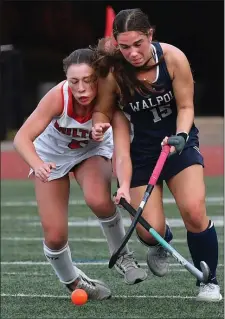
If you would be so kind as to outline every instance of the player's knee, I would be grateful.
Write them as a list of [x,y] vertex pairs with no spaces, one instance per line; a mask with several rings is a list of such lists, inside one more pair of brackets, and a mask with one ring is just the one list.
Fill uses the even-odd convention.
[[50,249],[55,250],[59,250],[63,248],[66,244],[68,240],[67,235],[59,231],[55,231],[57,230],[53,231],[52,231],[45,235],[45,245]]
[[85,196],[85,199],[86,203],[89,207],[94,213],[97,217],[101,218],[102,217],[110,217],[114,211],[114,205],[109,195],[107,196],[100,195],[102,196],[100,196],[94,193],[92,194],[87,195],[89,196]]
[[185,205],[185,210],[182,215],[183,215],[184,222],[188,230],[197,231],[201,231],[205,229],[205,226],[207,222],[205,203],[204,199],[196,199],[198,200],[193,200],[189,201],[187,205]]

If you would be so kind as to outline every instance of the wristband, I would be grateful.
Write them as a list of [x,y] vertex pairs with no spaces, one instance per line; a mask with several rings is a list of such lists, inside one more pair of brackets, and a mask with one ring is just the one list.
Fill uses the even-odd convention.
[[189,138],[189,137],[188,133],[184,132],[179,132],[175,135],[180,136],[182,136],[184,138],[185,142],[186,144],[187,142]]

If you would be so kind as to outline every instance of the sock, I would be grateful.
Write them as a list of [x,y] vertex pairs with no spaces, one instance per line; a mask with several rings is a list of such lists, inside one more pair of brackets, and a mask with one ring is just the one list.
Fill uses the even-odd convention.
[[[173,239],[173,235],[170,228],[168,224],[166,224],[166,229],[164,237],[164,240],[168,243]],[[157,244],[152,245],[148,243],[141,238],[137,232],[137,237],[141,243],[148,247],[159,245],[158,241]]]
[[66,246],[59,250],[53,250],[49,249],[43,242],[43,245],[44,253],[47,259],[50,263],[54,270],[57,276],[61,282],[67,285],[75,281],[79,276],[79,274],[77,268],[73,266],[70,250],[68,244],[66,244]]
[[[118,206],[114,215],[108,218],[103,219],[99,219],[100,224],[104,234],[107,240],[110,253],[111,256],[115,250],[118,249],[121,244],[122,240],[125,235],[125,229],[123,223],[122,217],[118,208]],[[129,253],[129,250],[127,245],[126,245],[121,252],[121,254],[128,253]]]
[[[208,227],[205,231],[198,233],[187,232],[187,240],[189,248],[190,253],[195,267],[201,270],[200,265],[200,261],[205,261],[209,267],[211,271],[211,278],[209,282],[216,284],[218,284],[216,277],[216,270],[218,262],[218,241],[216,231],[213,222],[209,221]],[[200,283],[197,279],[196,285],[199,287]]]
[[173,235],[170,228],[168,224],[166,224],[166,229],[164,238],[167,243],[170,243],[168,242],[172,241],[173,237]]

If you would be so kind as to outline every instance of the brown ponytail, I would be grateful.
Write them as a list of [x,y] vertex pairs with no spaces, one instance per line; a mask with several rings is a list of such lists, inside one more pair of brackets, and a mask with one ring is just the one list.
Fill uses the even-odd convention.
[[137,73],[144,72],[151,70],[161,63],[163,57],[160,58],[158,62],[153,65],[149,66],[145,65],[140,67],[135,67],[125,60],[119,49],[113,42],[112,38],[103,38],[99,40],[98,45],[94,48],[95,54],[95,58],[94,67],[96,72],[98,76],[105,78],[111,70],[120,88],[124,102],[130,101],[134,95],[136,89],[139,93],[144,96],[148,96],[149,92],[159,91],[160,89],[159,85],[156,85],[148,81],[139,80],[137,77]]

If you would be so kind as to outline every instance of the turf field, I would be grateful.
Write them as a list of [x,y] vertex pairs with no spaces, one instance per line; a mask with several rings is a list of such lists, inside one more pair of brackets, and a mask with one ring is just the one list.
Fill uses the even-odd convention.
[[[1,190],[2,196],[1,206],[1,315],[1,319],[12,318],[40,318],[44,319],[51,318],[159,318],[223,318],[224,301],[217,303],[196,303],[195,298],[197,291],[194,278],[171,258],[170,272],[165,278],[154,277],[150,272],[148,278],[145,282],[132,286],[126,285],[116,271],[108,269],[108,249],[97,220],[84,203],[82,193],[78,186],[73,181],[71,190],[69,212],[69,229],[70,245],[74,261],[91,277],[100,278],[110,285],[113,295],[112,299],[102,302],[91,301],[82,307],[77,307],[72,304],[68,292],[58,281],[43,255],[42,244],[42,232],[37,212],[32,181],[2,181]],[[219,257],[218,278],[221,284],[222,294],[224,290],[224,261],[223,194],[223,177],[206,178],[207,190],[207,203],[208,213],[215,222],[219,239]],[[186,244],[186,233],[178,212],[169,192],[165,189],[165,211],[174,235],[173,246],[186,258],[191,259]],[[145,261],[146,257],[146,247],[140,244],[133,235],[130,244],[130,248],[135,251],[135,256],[142,265],[147,268]],[[125,226],[129,225],[128,213],[124,213]]]

